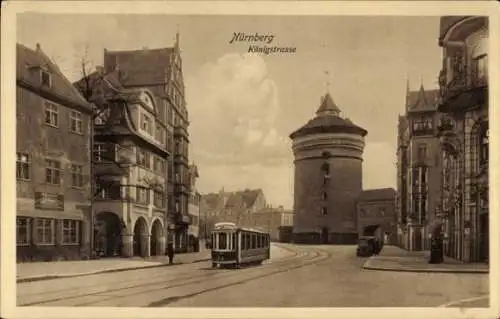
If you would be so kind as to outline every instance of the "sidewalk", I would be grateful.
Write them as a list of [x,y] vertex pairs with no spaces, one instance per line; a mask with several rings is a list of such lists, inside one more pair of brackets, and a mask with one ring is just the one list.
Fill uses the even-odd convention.
[[[169,266],[167,256],[153,256],[155,257],[143,258],[138,257],[128,258],[105,258],[97,260],[60,261],[54,262],[30,262],[17,264],[17,283],[53,279],[65,277],[73,277],[89,275],[108,272],[116,272],[130,270]],[[188,253],[176,254],[174,258],[174,265],[193,263],[210,260],[210,251],[202,247],[198,253]]]
[[489,267],[487,264],[479,263],[465,263],[449,258],[445,257],[443,264],[428,264],[429,252],[425,251],[413,252],[405,250],[395,246],[385,246],[379,256],[372,256],[365,262],[362,268],[372,270],[392,271],[413,272],[432,272],[455,273],[489,273]]

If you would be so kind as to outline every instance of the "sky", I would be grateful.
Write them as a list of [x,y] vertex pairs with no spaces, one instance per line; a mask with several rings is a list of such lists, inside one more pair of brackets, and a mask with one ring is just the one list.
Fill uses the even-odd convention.
[[[80,60],[87,49],[87,57],[96,65],[102,64],[104,47],[110,50],[127,50],[168,47],[174,45],[175,33],[179,30],[190,127],[190,160],[198,166],[200,176],[196,186],[201,193],[217,192],[223,187],[227,192],[248,188],[262,188],[269,204],[293,209],[293,157],[289,135],[313,117],[323,95],[328,91],[341,110],[341,114],[367,130],[363,167],[363,189],[396,187],[396,147],[398,115],[404,113],[407,78],[412,90],[418,90],[422,83],[427,90],[437,88],[437,78],[441,65],[441,50],[438,45],[439,17],[371,16],[255,16],[95,15],[41,14],[18,14],[17,41],[33,49],[39,42],[42,50],[58,64],[64,74],[73,82],[80,77]],[[280,53],[270,54],[248,53],[249,42],[229,42],[237,32],[275,36],[270,46],[295,47],[295,53]]]

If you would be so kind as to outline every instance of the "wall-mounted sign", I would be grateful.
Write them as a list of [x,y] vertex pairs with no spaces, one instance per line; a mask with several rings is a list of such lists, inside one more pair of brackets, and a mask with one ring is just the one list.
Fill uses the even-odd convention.
[[36,209],[45,209],[60,210],[64,210],[64,196],[60,194],[54,193],[35,192],[35,202],[34,204]]

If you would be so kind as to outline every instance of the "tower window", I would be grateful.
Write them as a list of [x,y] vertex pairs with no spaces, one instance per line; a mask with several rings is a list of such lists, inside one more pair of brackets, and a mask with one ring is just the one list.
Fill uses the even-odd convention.
[[328,215],[327,207],[322,207],[321,212],[322,210],[322,215],[324,216]]
[[327,192],[324,192],[323,195],[323,200],[326,200],[328,196],[327,197]]

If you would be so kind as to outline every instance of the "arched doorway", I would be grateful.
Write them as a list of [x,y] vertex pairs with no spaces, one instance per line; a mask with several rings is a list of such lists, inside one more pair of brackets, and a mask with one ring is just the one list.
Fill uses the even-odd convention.
[[151,235],[150,256],[164,255],[163,249],[162,246],[161,239],[164,235],[163,234],[163,227],[161,223],[157,218],[152,225],[151,234]]
[[102,257],[108,257],[119,256],[122,248],[122,234],[123,230],[122,223],[118,215],[112,212],[102,212],[97,215],[94,230],[95,251]]
[[380,225],[368,225],[363,228],[363,236],[375,236],[376,232],[380,227]]
[[139,217],[136,221],[134,226],[133,245],[133,255],[136,256],[146,257],[148,247],[146,242],[148,233],[148,229],[146,220],[142,217]]

